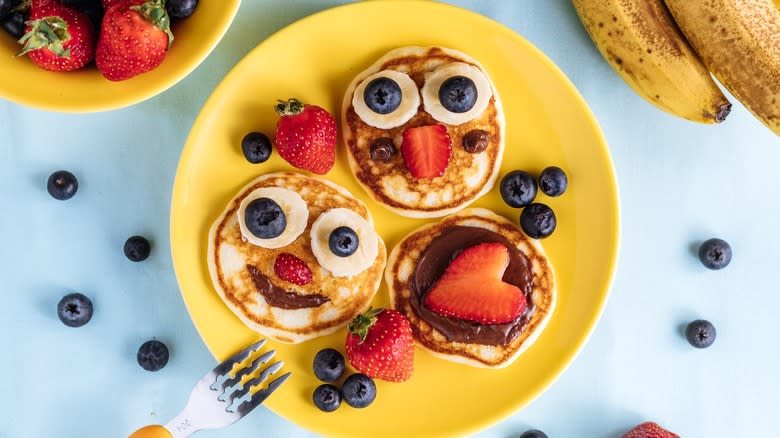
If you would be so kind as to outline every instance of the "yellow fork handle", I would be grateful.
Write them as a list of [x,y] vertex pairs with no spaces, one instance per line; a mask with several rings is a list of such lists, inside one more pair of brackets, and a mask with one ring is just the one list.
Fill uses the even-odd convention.
[[147,426],[140,429],[128,437],[130,438],[173,438],[171,434],[168,430],[161,426],[157,425],[150,425],[152,426]]

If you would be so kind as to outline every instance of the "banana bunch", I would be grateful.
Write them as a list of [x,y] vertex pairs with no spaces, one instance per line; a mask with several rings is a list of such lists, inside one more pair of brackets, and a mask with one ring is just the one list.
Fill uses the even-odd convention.
[[779,0],[574,0],[574,5],[586,29],[602,54],[623,79],[643,97],[663,110],[686,119],[703,123],[723,122],[732,107],[710,75],[711,71],[725,87],[775,133],[780,135],[780,7]]

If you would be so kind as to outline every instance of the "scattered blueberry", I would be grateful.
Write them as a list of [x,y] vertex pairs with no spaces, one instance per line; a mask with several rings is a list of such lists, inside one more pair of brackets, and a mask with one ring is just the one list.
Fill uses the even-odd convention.
[[313,394],[313,402],[321,411],[328,412],[334,411],[340,407],[342,396],[338,388],[330,384],[322,384],[316,388]]
[[364,374],[358,373],[349,376],[345,381],[342,387],[342,394],[345,402],[349,405],[355,408],[364,408],[370,405],[376,397],[376,386],[374,381],[369,377]]
[[272,146],[270,139],[265,134],[258,132],[251,132],[242,139],[242,148],[245,158],[251,163],[255,164],[262,163],[268,160],[271,154]]
[[373,111],[379,114],[389,114],[396,110],[400,105],[402,98],[402,91],[399,85],[392,79],[385,77],[378,77],[369,82],[364,91],[364,100],[367,106]]
[[22,0],[0,0],[0,18],[3,18],[10,14],[13,8],[15,8]]
[[455,113],[465,113],[475,106],[477,98],[477,90],[476,86],[472,80],[463,76],[453,76],[444,81],[440,87],[439,92],[439,99],[443,107],[449,111]]
[[688,324],[685,333],[687,339],[692,346],[698,348],[706,348],[712,345],[716,338],[716,329],[709,321],[703,320],[696,320]]
[[525,208],[521,213],[519,222],[524,232],[530,237],[537,239],[545,238],[551,235],[556,228],[557,222],[554,212],[549,206],[539,203],[533,203]]
[[500,192],[505,203],[512,207],[519,208],[525,207],[532,203],[537,193],[537,185],[535,180],[529,173],[519,170],[515,170],[505,175],[500,182]]
[[355,253],[359,246],[359,240],[358,236],[354,230],[346,226],[340,226],[333,230],[329,236],[329,247],[334,254],[340,257],[347,257]]
[[63,297],[59,302],[57,306],[57,311],[59,319],[67,326],[72,327],[79,327],[88,323],[93,315],[93,306],[91,300],[82,294],[78,293],[72,293]]
[[139,262],[145,260],[149,257],[151,250],[151,246],[148,240],[141,236],[132,236],[125,241],[124,248],[124,253],[128,259],[135,262]]
[[244,217],[246,226],[250,232],[259,238],[264,239],[270,239],[280,236],[284,231],[287,225],[286,220],[286,216],[282,208],[276,202],[269,198],[259,198],[250,202],[246,208]]
[[101,0],[63,0],[62,2],[64,5],[69,7],[88,16],[96,31],[100,31],[103,16],[105,15]]
[[566,191],[568,183],[567,175],[565,173],[561,168],[555,166],[551,166],[544,169],[539,176],[539,186],[543,193],[549,196],[554,197],[560,196]]
[[379,138],[373,142],[370,147],[370,155],[372,160],[375,161],[388,162],[396,152],[395,146],[391,138],[384,137],[383,138]]
[[198,0],[167,0],[165,3],[166,9],[170,17],[182,19],[187,18],[193,14],[198,4]]
[[335,349],[328,348],[319,351],[314,357],[313,370],[316,377],[322,381],[327,382],[332,382],[338,380],[343,374],[345,370],[345,363],[343,355]]
[[64,170],[60,170],[51,174],[47,182],[47,190],[51,196],[58,200],[68,200],[74,196],[78,189],[78,182],[76,177],[70,172]]
[[543,432],[539,430],[533,429],[535,430],[529,430],[521,434],[519,438],[548,438],[548,436]]
[[19,11],[15,11],[3,18],[0,24],[7,33],[16,39],[20,38],[24,35],[26,27],[25,22],[29,20],[29,15],[27,12]]
[[155,372],[165,367],[169,359],[169,351],[167,346],[162,342],[155,340],[150,340],[142,344],[137,353],[137,362],[144,370]]
[[725,240],[714,238],[703,242],[699,249],[698,256],[703,265],[709,269],[714,270],[719,270],[724,268],[729,265],[732,257],[732,250],[729,244]]

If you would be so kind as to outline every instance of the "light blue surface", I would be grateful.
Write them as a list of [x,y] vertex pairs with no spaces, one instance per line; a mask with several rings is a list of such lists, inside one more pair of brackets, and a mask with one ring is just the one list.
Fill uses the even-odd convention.
[[[780,141],[738,104],[723,126],[700,126],[674,118],[645,103],[619,79],[592,46],[568,1],[454,1],[504,23],[537,45],[569,76],[592,107],[611,146],[621,189],[623,228],[621,258],[611,298],[600,323],[583,351],[559,381],[527,408],[483,433],[482,437],[514,437],[532,425],[546,431],[550,437],[616,438],[633,424],[652,418],[685,437],[768,437],[777,434],[775,411],[780,404],[780,351],[777,334],[780,191]],[[94,115],[51,114],[0,101],[0,211],[2,292],[0,374],[5,379],[0,398],[0,438],[51,438],[123,437],[144,424],[166,422],[181,409],[194,382],[214,363],[189,319],[176,285],[169,253],[168,226],[170,193],[179,154],[195,115],[218,82],[241,57],[271,33],[308,14],[341,3],[336,1],[245,0],[233,25],[217,49],[192,75],[164,94],[129,109]],[[309,433],[262,408],[227,430],[202,432],[199,437],[309,437]],[[80,329],[67,329],[56,319],[55,306],[61,296],[71,291],[81,291],[92,298],[97,311],[91,323]],[[713,235],[728,239],[734,248],[734,261],[720,272],[705,271],[693,254],[692,245]],[[169,365],[158,373],[143,372],[134,361],[138,345],[153,336],[165,341],[173,351]],[[80,179],[79,193],[67,203],[53,200],[44,190],[48,173],[61,168],[72,170]],[[712,320],[719,331],[714,347],[700,351],[687,346],[680,327],[698,317]],[[136,264],[123,258],[123,240],[136,233],[153,238],[154,252],[148,261]],[[388,421],[403,421],[403,411],[389,415]]]

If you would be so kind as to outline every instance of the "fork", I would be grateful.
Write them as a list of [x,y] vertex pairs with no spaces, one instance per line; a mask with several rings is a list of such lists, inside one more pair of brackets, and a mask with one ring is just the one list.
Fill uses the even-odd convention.
[[284,374],[270,382],[266,387],[251,394],[252,389],[260,386],[273,374],[282,369],[283,361],[277,361],[260,372],[258,376],[242,384],[241,381],[255,372],[275,355],[275,349],[255,357],[251,364],[236,371],[234,377],[229,377],[236,365],[242,363],[259,351],[267,341],[263,339],[242,350],[218,365],[197,382],[184,409],[172,420],[164,426],[159,425],[145,426],[134,433],[128,438],[184,438],[199,430],[222,428],[235,423],[259,405],[285,381],[292,373]]

